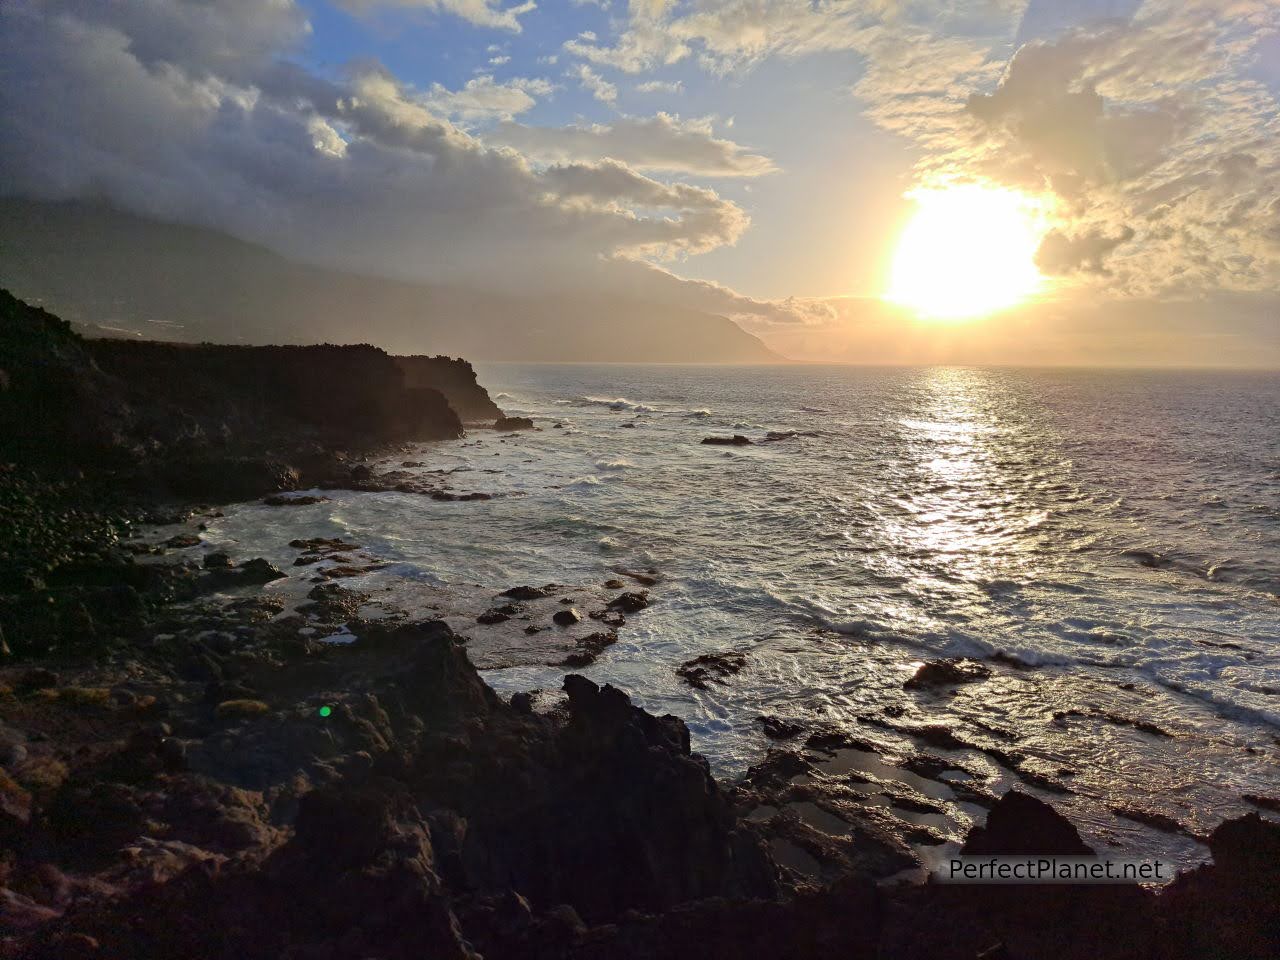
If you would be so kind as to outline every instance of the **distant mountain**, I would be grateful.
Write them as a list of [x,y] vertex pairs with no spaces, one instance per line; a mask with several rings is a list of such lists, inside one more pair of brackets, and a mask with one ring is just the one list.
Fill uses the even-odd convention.
[[148,220],[84,202],[53,203],[0,199],[0,284],[27,301],[43,305],[93,334],[130,332],[157,339],[235,343],[371,343],[397,354],[453,354],[476,360],[765,363],[782,359],[727,318],[692,310],[611,297],[559,295],[522,298],[445,285],[412,283],[348,273],[291,261],[267,249],[209,230]]

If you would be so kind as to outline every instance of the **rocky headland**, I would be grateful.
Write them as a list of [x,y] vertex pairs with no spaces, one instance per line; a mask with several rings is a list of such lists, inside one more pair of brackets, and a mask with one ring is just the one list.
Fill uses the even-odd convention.
[[[561,690],[499,698],[473,663],[519,663],[532,649],[570,669],[591,663],[663,587],[657,571],[625,571],[601,585],[510,585],[466,617],[371,616],[369,598],[347,584],[374,559],[339,539],[297,541],[293,568],[201,549],[199,524],[231,500],[274,497],[282,510],[322,489],[395,490],[468,504],[489,494],[451,489],[446,477],[374,468],[403,443],[460,437],[463,423],[501,416],[463,361],[393,357],[372,347],[226,347],[83,340],[53,316],[0,296],[0,716],[0,957],[205,958],[762,958],[1271,958],[1280,955],[1280,825],[1254,814],[1223,823],[1206,839],[1214,859],[1162,887],[958,886],[922,882],[917,845],[935,842],[930,804],[943,784],[988,815],[968,833],[963,852],[1079,855],[1089,850],[1071,823],[1031,792],[966,785],[946,757],[915,757],[901,767],[858,736],[763,716],[761,725],[776,747],[738,783],[717,782],[678,718],[645,713],[623,691],[568,673]],[[976,680],[980,665],[935,660],[919,670],[912,687],[939,691]],[[720,684],[741,664],[725,655],[683,665],[689,684]],[[918,833],[903,837],[863,788],[892,784],[892,808],[913,812]],[[297,580],[304,597],[294,605],[275,587]],[[956,737],[941,728],[928,734],[942,752]],[[161,541],[147,531],[184,524]]]

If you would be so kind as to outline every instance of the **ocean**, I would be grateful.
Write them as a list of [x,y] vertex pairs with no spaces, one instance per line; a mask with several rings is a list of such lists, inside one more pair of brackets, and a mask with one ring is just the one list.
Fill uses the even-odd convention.
[[[1250,809],[1243,795],[1280,795],[1280,379],[1269,374],[932,367],[532,365],[480,365],[480,379],[508,415],[532,416],[538,429],[509,436],[473,429],[465,440],[422,445],[408,458],[447,475],[455,489],[495,494],[488,502],[440,502],[413,494],[328,492],[329,502],[285,509],[248,504],[229,507],[205,534],[210,545],[290,563],[292,537],[343,536],[390,564],[353,582],[406,610],[421,596],[465,589],[490,594],[516,584],[599,582],[619,570],[656,569],[651,607],[633,616],[597,662],[577,672],[624,689],[645,708],[685,719],[694,745],[720,777],[738,777],[771,746],[756,719],[763,714],[859,732],[893,755],[924,750],[912,730],[938,726],[1019,757],[1022,770],[1070,788],[1048,796],[1096,843],[1193,859],[1204,854],[1196,839],[1225,817]],[[994,670],[991,679],[940,692],[903,689],[921,662],[940,657],[974,657]],[[565,669],[528,663],[486,670],[486,680],[500,692],[558,689]],[[680,681],[675,668],[700,654],[741,653],[742,671],[699,691]],[[1116,808],[1160,813],[1183,829],[1155,829]],[[1018,782],[1020,775],[979,753],[992,781]],[[704,446],[702,438],[737,434],[754,440],[745,446]]]

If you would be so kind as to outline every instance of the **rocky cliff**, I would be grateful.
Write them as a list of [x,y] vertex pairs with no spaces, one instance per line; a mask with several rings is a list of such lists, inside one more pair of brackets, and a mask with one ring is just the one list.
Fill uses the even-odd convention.
[[441,356],[402,356],[394,358],[404,374],[406,385],[410,387],[427,387],[437,389],[445,395],[450,405],[464,422],[497,420],[503,416],[502,410],[493,402],[488,393],[478,382],[476,373],[471,364],[464,360]]
[[[290,485],[287,464],[311,453],[333,449],[362,450],[384,443],[454,438],[462,434],[461,420],[425,369],[417,371],[411,384],[396,359],[369,345],[264,346],[258,347],[81,338],[63,321],[0,290],[0,453],[7,459],[54,465],[90,465],[162,478],[183,494],[238,497],[236,476],[246,471],[244,496]],[[464,361],[436,365],[470,410],[482,409],[487,396]]]

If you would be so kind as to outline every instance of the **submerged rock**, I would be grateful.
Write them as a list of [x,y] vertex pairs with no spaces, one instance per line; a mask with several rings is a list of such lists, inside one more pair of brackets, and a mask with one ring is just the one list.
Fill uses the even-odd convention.
[[754,441],[743,435],[734,435],[730,437],[713,436],[704,438],[701,443],[705,445],[729,445],[734,446],[751,445]]
[[763,715],[756,718],[756,722],[760,725],[764,734],[771,739],[789,739],[798,736],[805,728],[799,724],[794,723],[772,715]]
[[697,689],[707,690],[709,683],[725,684],[727,678],[737,674],[745,665],[746,659],[744,654],[733,652],[701,655],[680,665],[677,669],[677,674],[686,684]]
[[647,591],[636,591],[634,592],[624,592],[609,602],[607,606],[611,609],[621,610],[626,613],[634,613],[647,607],[649,603]]
[[935,687],[974,682],[990,678],[991,670],[977,661],[963,659],[961,660],[935,660],[926,662],[903,685],[905,689],[915,689]]

